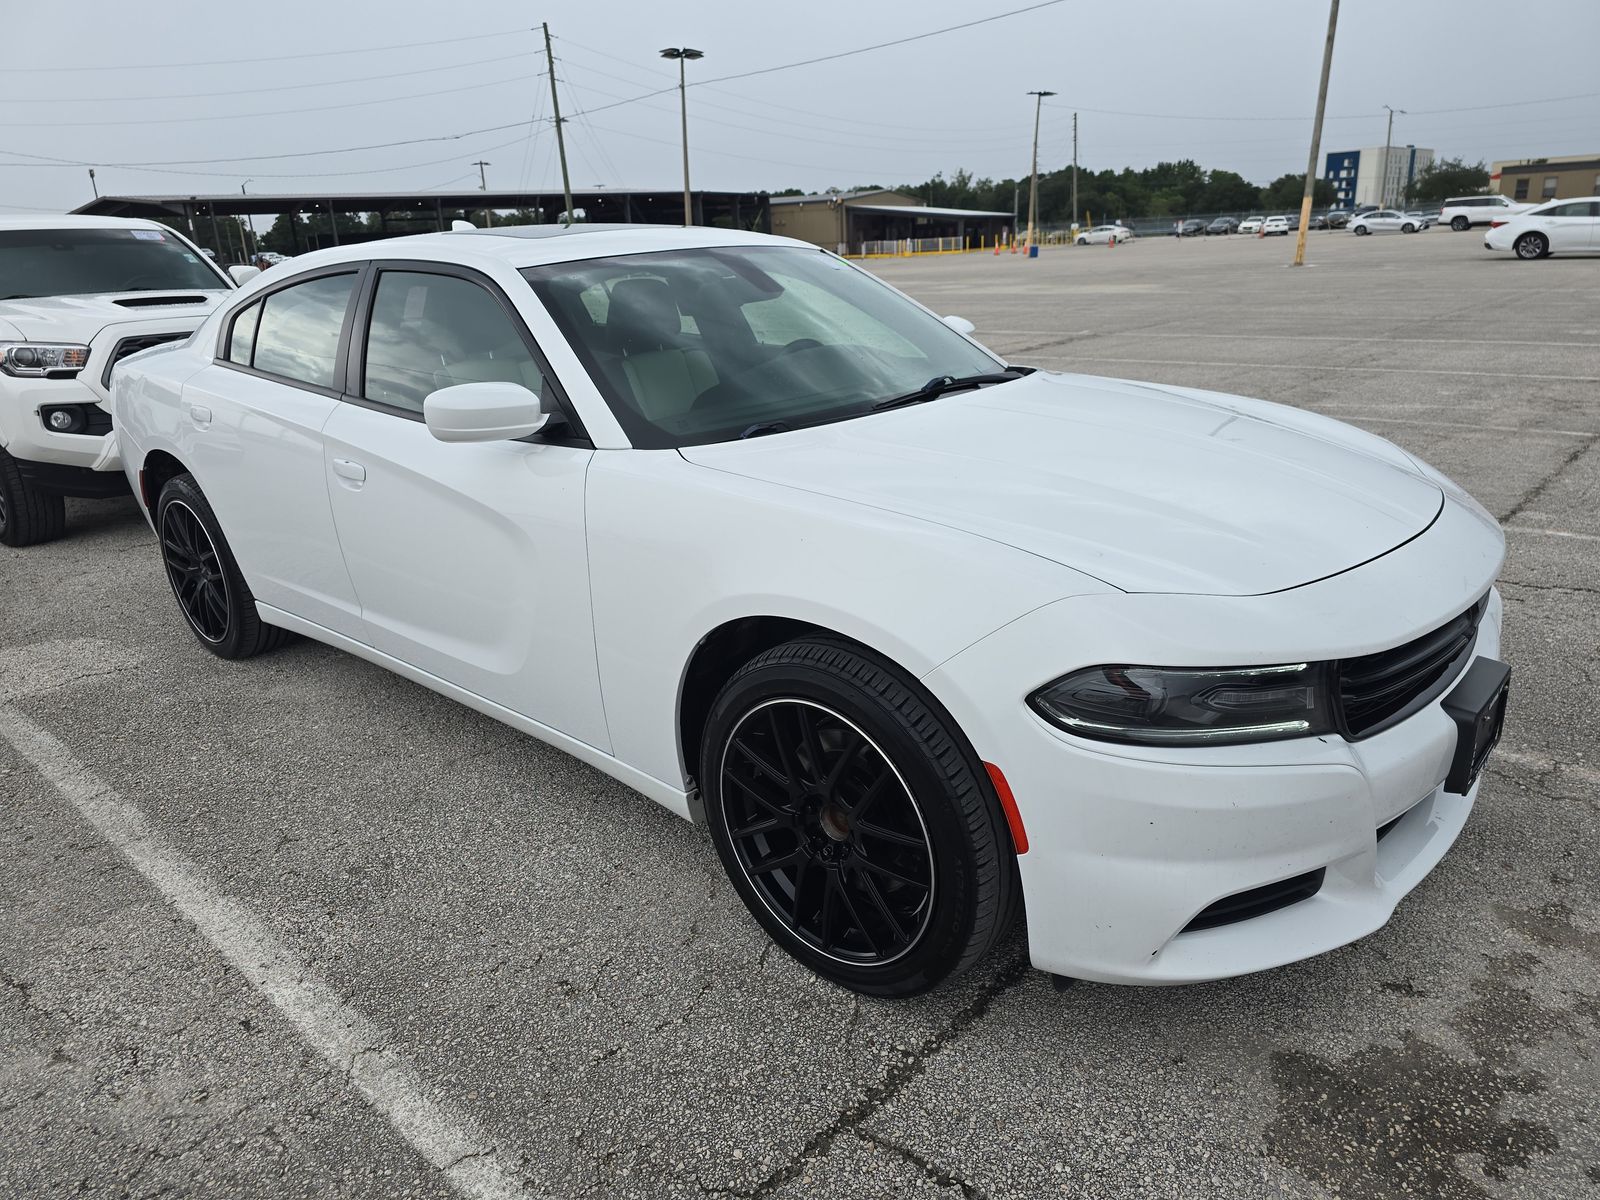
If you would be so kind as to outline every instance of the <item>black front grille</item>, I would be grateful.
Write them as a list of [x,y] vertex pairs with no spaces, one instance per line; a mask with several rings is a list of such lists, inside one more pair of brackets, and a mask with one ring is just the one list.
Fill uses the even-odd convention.
[[1337,664],[1343,730],[1350,739],[1368,736],[1399,722],[1436,698],[1461,671],[1475,641],[1478,625],[1489,601],[1487,595],[1474,606],[1442,626],[1404,645],[1369,655],[1343,660]]
[[1325,867],[1271,884],[1247,890],[1224,898],[1208,906],[1184,927],[1183,933],[1221,926],[1261,916],[1309,898],[1320,890],[1325,876]]
[[190,332],[176,332],[133,336],[124,338],[116,343],[102,372],[102,385],[109,388],[112,369],[119,361],[137,352],[154,346],[187,339]]

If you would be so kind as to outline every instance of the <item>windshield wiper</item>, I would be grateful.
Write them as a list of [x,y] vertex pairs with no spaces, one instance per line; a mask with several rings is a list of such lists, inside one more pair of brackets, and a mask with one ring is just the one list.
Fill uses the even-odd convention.
[[955,390],[978,387],[987,384],[1010,382],[1019,377],[1009,367],[1007,372],[981,374],[959,377],[944,375],[935,377],[914,391],[880,401],[872,405],[870,411],[880,411],[930,401]]
[[747,439],[777,433],[792,431],[794,427],[786,422],[779,420],[751,424],[739,434],[739,439]]

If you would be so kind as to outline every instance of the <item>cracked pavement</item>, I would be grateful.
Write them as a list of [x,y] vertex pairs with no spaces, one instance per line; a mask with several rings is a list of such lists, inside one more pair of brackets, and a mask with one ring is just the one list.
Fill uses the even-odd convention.
[[[1023,363],[1234,391],[1328,412],[1391,438],[1455,477],[1507,523],[1506,653],[1517,673],[1508,732],[1460,843],[1384,929],[1354,946],[1282,970],[1222,983],[1155,991],[1053,983],[1027,967],[1020,933],[962,981],[898,1005],[838,992],[769,947],[696,830],[576,761],[369,665],[304,640],[249,664],[220,663],[199,649],[175,612],[149,533],[129,501],[74,502],[66,541],[0,555],[0,701],[50,732],[373,1026],[432,1096],[468,1114],[534,1195],[569,1197],[1389,1197],[1593,1197],[1600,1174],[1600,260],[1487,258],[1476,236],[1437,230],[1409,239],[1312,234],[1309,270],[1289,271],[1283,241],[1160,238],[1042,255],[881,261],[873,269],[935,309],[974,319],[980,339]],[[0,1196],[442,1197],[452,1186],[24,760],[0,741]]]

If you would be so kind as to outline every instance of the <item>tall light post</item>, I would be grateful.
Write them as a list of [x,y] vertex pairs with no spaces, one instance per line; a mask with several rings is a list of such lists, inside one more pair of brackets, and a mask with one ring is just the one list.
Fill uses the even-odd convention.
[[95,168],[88,168],[88,175],[90,179],[95,198],[98,199],[98,189],[96,179],[96,175]]
[[[252,252],[259,250],[259,241],[253,226],[253,216],[247,212],[245,218],[249,231],[252,244]],[[241,182],[241,196],[247,196],[247,184],[253,181],[253,177]]]
[[701,50],[685,48],[664,48],[660,53],[662,58],[677,59],[680,67],[680,106],[681,112],[685,211],[683,224],[687,227],[693,224],[692,201],[691,195],[687,125],[685,61],[701,59],[704,55]]
[[1385,208],[1390,207],[1389,199],[1391,190],[1390,186],[1393,118],[1396,114],[1407,115],[1406,110],[1400,110],[1388,105],[1383,105],[1388,112],[1380,205]]
[[1042,104],[1042,99],[1057,94],[1052,91],[1038,90],[1026,93],[1036,96],[1036,117],[1033,141],[1029,215],[1027,243],[1030,254],[1035,243],[1038,194],[1038,145]]

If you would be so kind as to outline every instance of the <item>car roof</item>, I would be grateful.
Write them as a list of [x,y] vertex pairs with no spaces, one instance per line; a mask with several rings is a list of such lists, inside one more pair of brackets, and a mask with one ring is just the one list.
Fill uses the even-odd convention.
[[579,224],[568,227],[557,225],[525,225],[430,233],[370,241],[298,255],[293,260],[297,271],[332,264],[376,258],[408,258],[447,261],[498,259],[517,269],[555,263],[679,249],[750,246],[782,246],[818,251],[813,244],[783,237],[743,231],[712,228],[635,224]]
[[0,216],[0,231],[74,229],[92,229],[165,228],[158,223],[147,219],[55,214],[34,214],[17,216]]

